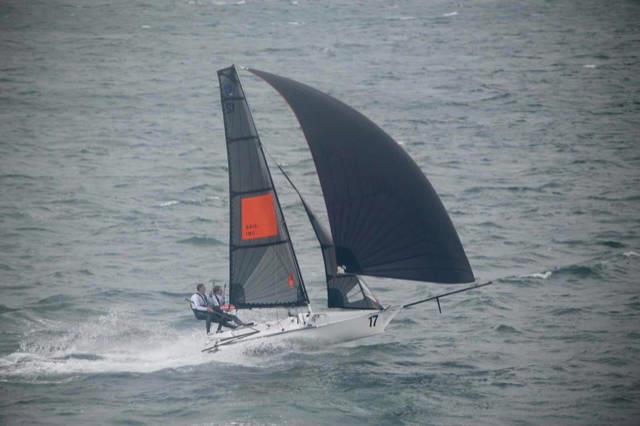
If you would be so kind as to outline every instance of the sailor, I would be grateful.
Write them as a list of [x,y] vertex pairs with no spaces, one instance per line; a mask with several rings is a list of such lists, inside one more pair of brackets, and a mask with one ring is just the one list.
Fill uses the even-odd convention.
[[[240,326],[251,325],[241,321],[237,316],[227,313],[222,310],[222,306],[225,304],[225,300],[223,291],[220,286],[214,286],[210,295],[209,301],[209,305],[213,310],[215,312],[221,315],[221,320],[217,321],[219,322],[218,332],[223,326],[231,328],[236,328],[236,326]],[[236,325],[231,324],[230,321],[233,321]]]
[[204,284],[200,283],[196,285],[196,293],[192,295],[190,300],[193,313],[198,320],[206,320],[206,330],[209,334],[212,321],[216,321],[218,315],[209,304],[209,301],[206,295],[206,288]]
[[222,288],[217,285],[212,288],[209,299],[211,306],[216,307],[222,309],[222,307],[226,302],[224,294]]

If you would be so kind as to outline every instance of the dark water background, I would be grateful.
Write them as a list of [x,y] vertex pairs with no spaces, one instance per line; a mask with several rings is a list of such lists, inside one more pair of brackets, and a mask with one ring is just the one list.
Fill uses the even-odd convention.
[[[0,14],[0,424],[398,424],[637,424],[640,414],[640,60],[640,3],[636,1],[303,1],[2,1]],[[215,71],[234,62],[289,76],[327,91],[365,113],[399,141],[427,174],[449,210],[479,279],[518,275],[485,289],[445,299],[442,316],[432,304],[401,314],[383,336],[331,348],[283,347],[230,355],[218,363],[198,353],[204,334],[182,301],[197,281],[227,279],[227,179],[225,147]],[[306,144],[291,112],[268,86],[245,72],[241,75],[264,145],[288,170],[316,209],[323,206]],[[275,176],[310,296],[318,310],[325,304],[321,257],[300,203],[279,175]],[[398,303],[452,289],[445,286],[370,279],[370,283],[384,303]]]

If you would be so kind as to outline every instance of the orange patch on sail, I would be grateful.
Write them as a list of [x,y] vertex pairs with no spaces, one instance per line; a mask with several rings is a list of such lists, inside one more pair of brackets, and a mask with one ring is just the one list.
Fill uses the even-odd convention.
[[252,240],[271,237],[278,235],[278,230],[272,193],[258,196],[242,198],[241,203],[241,236],[242,240]]
[[295,281],[293,275],[293,273],[290,273],[288,277],[288,285],[290,288],[294,288],[295,286]]

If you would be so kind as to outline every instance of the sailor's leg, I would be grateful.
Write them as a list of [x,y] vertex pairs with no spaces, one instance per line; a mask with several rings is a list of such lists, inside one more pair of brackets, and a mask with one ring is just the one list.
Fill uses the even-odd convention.
[[215,321],[221,322],[225,327],[234,328],[236,328],[228,326],[230,320],[231,321],[238,322],[233,318],[238,318],[231,315],[229,314],[224,312],[218,307],[213,307],[215,316],[216,314]]
[[193,310],[195,316],[197,320],[205,320],[206,322],[206,332],[209,333],[211,324],[211,317],[209,313],[208,312]]
[[226,314],[229,318],[231,320],[237,324],[240,325],[247,325],[242,321],[236,316],[231,314]]
[[220,321],[220,326],[222,326],[233,329],[237,328],[237,325],[233,324],[225,319]]
[[208,319],[209,323],[211,322],[215,322],[219,324],[217,332],[220,332],[222,327],[225,327],[233,329],[237,327],[237,326],[229,322],[229,318],[227,314],[223,312],[215,311],[208,314]]
[[211,326],[212,318],[211,314],[208,314],[206,318],[206,329],[207,335],[210,331]]

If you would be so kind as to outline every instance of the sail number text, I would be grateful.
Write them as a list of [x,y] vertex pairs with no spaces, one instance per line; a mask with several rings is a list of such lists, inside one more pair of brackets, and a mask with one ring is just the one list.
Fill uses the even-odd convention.
[[378,316],[377,314],[369,317],[369,327],[375,327],[377,322]]

